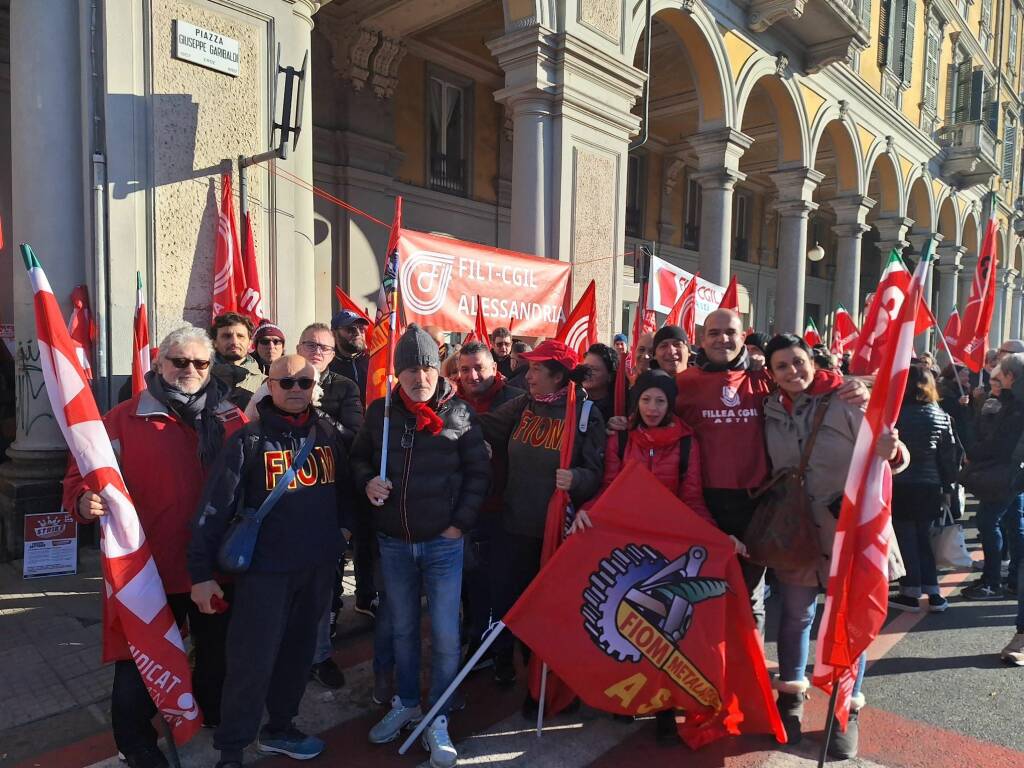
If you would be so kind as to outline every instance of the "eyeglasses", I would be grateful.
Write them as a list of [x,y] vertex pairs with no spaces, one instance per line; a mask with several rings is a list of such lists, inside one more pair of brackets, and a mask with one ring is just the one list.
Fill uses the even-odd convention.
[[280,346],[284,343],[281,339],[274,337],[268,338],[261,338],[258,342],[259,345],[267,345]]
[[271,378],[268,380],[276,382],[284,390],[291,390],[297,384],[301,390],[310,390],[315,381],[311,378],[305,377],[301,378],[287,377],[282,378]]
[[326,345],[311,341],[304,341],[299,344],[310,353],[318,351],[325,354],[335,352],[335,347],[333,346]]
[[175,357],[169,357],[168,360],[178,369],[185,369],[192,365],[198,371],[202,371],[208,369],[211,363],[209,359],[204,360]]

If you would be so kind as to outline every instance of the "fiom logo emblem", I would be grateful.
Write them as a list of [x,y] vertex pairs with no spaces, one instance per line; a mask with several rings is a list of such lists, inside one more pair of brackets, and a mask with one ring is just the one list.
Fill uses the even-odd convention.
[[413,254],[404,261],[400,274],[402,297],[408,307],[415,315],[432,315],[443,305],[451,279],[454,259],[452,255],[421,251]]

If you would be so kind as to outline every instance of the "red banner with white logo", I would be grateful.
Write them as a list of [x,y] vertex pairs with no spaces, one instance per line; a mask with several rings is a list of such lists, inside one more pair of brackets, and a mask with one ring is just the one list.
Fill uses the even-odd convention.
[[402,229],[399,236],[400,290],[406,322],[437,326],[447,331],[470,331],[475,327],[477,295],[480,297],[482,316],[490,328],[515,326],[516,335],[552,337],[565,319],[564,302],[571,270],[570,263],[477,245],[451,238]]
[[[695,276],[672,263],[654,256],[651,261],[651,287],[648,293],[647,308],[665,314],[669,313],[682,291]],[[703,279],[697,275],[696,289],[695,323],[702,326],[707,315],[719,308],[726,294],[726,288]]]

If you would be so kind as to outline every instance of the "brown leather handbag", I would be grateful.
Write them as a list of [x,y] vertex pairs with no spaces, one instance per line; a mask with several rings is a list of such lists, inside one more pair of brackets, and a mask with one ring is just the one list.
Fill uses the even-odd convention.
[[779,470],[763,485],[750,495],[759,502],[743,537],[748,553],[748,559],[765,567],[782,570],[795,570],[815,566],[821,556],[818,529],[813,517],[810,500],[804,487],[807,465],[831,398],[829,393],[819,403],[798,467]]

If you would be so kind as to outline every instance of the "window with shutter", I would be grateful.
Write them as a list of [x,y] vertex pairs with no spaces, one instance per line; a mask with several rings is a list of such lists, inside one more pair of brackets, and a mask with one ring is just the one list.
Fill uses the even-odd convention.
[[1017,127],[1015,119],[1011,116],[1007,115],[1004,131],[1003,144],[1003,154],[1002,177],[1008,184],[1012,183],[1014,167],[1015,163]]
[[970,119],[971,88],[973,79],[972,64],[971,59],[965,59],[956,67],[956,80],[953,123],[961,123]]
[[889,55],[890,51],[890,37],[891,27],[890,20],[893,10],[894,0],[880,0],[879,26],[878,37],[878,63],[881,68],[890,65]]
[[979,35],[979,41],[984,49],[988,51],[990,43],[991,37],[992,0],[982,0],[981,5],[981,13]]
[[941,44],[939,22],[932,16],[928,21],[928,32],[925,47],[925,63],[923,101],[924,105],[933,112],[937,109],[937,94],[939,67],[939,52]]
[[1011,78],[1016,78],[1019,28],[1019,18],[1020,12],[1015,6],[1011,11],[1009,22],[1009,41],[1007,53],[1007,63]]
[[902,37],[904,42],[900,74],[903,84],[909,86],[911,81],[913,65],[912,64],[914,48],[916,44],[915,34],[916,22],[916,0],[905,0],[904,17],[904,24]]
[[893,0],[890,28],[890,55],[888,65],[897,79],[903,80],[903,66],[906,56],[907,39],[906,35],[908,4],[908,0]]

